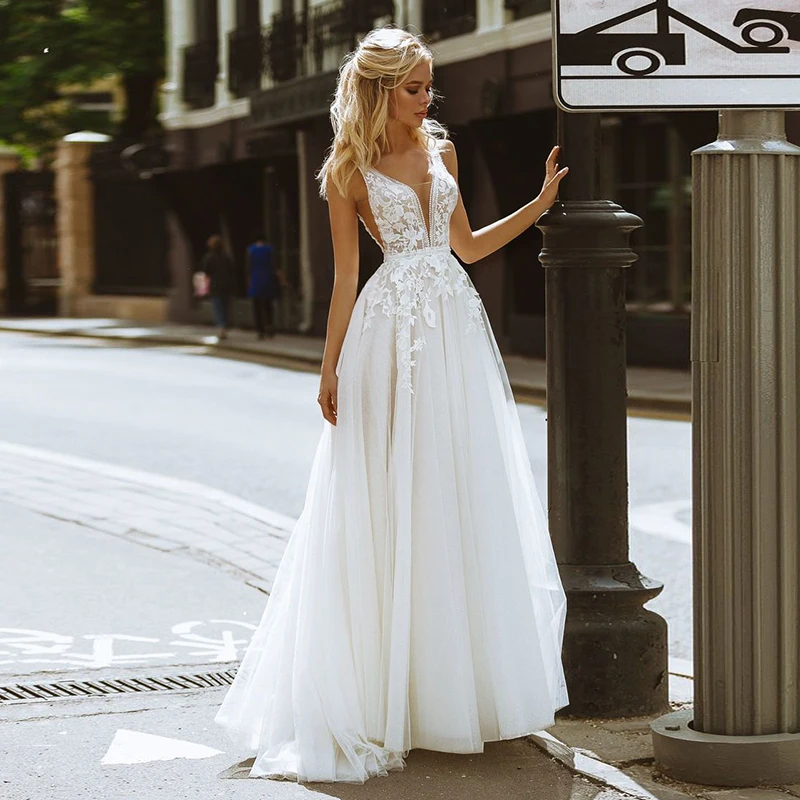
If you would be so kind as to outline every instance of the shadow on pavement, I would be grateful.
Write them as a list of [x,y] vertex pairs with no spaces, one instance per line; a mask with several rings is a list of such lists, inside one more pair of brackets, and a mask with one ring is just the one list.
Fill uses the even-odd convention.
[[[451,754],[415,749],[409,753],[404,771],[390,772],[388,776],[372,778],[364,784],[336,783],[308,783],[302,785],[319,795],[349,800],[405,800],[411,798],[435,798],[439,800],[483,800],[515,797],[530,800],[568,800],[572,797],[573,779],[569,771],[548,756],[526,738],[486,743],[484,754]],[[218,775],[220,779],[246,780],[254,759],[249,759],[233,766]],[[280,785],[289,789],[290,782],[253,778],[272,785],[266,793],[268,797],[280,797]]]

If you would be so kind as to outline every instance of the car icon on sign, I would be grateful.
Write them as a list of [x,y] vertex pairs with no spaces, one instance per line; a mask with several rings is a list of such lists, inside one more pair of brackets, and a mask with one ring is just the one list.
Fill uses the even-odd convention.
[[787,40],[800,41],[800,12],[791,12],[748,8],[739,10],[733,21],[733,25],[741,28],[742,39],[750,45],[759,48],[770,48]]
[[683,34],[661,32],[655,33],[606,33],[598,34],[591,31],[562,35],[559,41],[559,55],[561,64],[571,66],[582,66],[610,64],[629,76],[648,76],[664,65],[681,65],[686,64],[685,38]]
[[[671,7],[668,0],[653,0],[639,7],[574,33],[559,33],[557,40],[558,58],[561,66],[612,66],[628,76],[641,77],[650,75],[665,65],[686,65],[685,34],[671,32],[670,23],[674,21],[695,32],[736,53],[747,54],[784,54],[790,52],[790,48],[779,45],[786,40],[800,41],[800,13],[749,8],[739,10],[732,24],[738,28],[746,45],[742,45],[685,13]],[[655,15],[655,33],[609,32],[616,26],[647,15]]]

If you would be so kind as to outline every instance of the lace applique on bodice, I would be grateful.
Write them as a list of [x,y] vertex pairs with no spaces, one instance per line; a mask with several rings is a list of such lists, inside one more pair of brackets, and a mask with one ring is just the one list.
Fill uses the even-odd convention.
[[429,157],[430,173],[430,191],[428,205],[427,223],[419,195],[411,185],[394,179],[375,169],[366,170],[363,174],[368,191],[370,208],[380,235],[384,253],[388,256],[426,248],[449,247],[449,223],[457,202],[458,190],[455,180],[445,167],[438,150]]
[[412,368],[416,363],[412,354],[424,348],[424,337],[412,335],[412,329],[420,319],[429,327],[435,328],[437,323],[433,302],[444,296],[453,297],[465,293],[469,316],[468,333],[484,326],[481,301],[466,273],[450,252],[450,221],[458,199],[458,188],[455,180],[444,164],[438,150],[429,156],[431,182],[427,222],[418,194],[412,186],[392,178],[373,168],[363,171],[371,211],[380,236],[385,258],[384,262],[365,287],[366,308],[362,329],[369,328],[378,311],[389,317],[397,317],[397,345],[398,379],[401,385],[412,392]]

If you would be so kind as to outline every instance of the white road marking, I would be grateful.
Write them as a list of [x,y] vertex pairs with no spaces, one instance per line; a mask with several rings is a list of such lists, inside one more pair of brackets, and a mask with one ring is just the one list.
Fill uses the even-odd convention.
[[[151,646],[167,640],[126,634],[89,634],[69,636],[58,633],[26,629],[0,628],[0,656],[10,656],[0,660],[0,665],[15,663],[44,665],[43,669],[76,668],[102,668],[114,665],[128,665],[186,656],[207,662],[233,662],[242,656],[257,625],[243,621],[220,619],[202,621],[196,620],[177,623],[170,628],[173,637],[168,642],[169,647],[182,649],[158,652]],[[90,642],[91,652],[80,652],[83,642]]]
[[118,729],[101,763],[105,765],[120,764],[133,764],[180,759],[201,759],[220,755],[222,751],[191,742],[123,729]]

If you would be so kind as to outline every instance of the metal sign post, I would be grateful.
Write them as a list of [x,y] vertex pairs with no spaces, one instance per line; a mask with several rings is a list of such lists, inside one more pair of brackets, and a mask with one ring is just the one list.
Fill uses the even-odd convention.
[[693,153],[693,260],[692,381],[693,385],[694,709],[664,716],[652,725],[655,759],[664,773],[683,780],[722,786],[800,783],[800,404],[800,148],[786,142],[783,111],[721,111],[719,139]]
[[800,7],[797,0],[730,0],[702,4],[693,0],[557,0],[554,16],[554,94],[563,111],[721,109],[719,139],[693,153],[693,314],[692,318],[694,623],[695,708],[663,716],[652,724],[656,763],[665,774],[683,780],[721,786],[794,783],[800,781],[800,360],[800,148],[786,142],[783,108],[800,107]]

